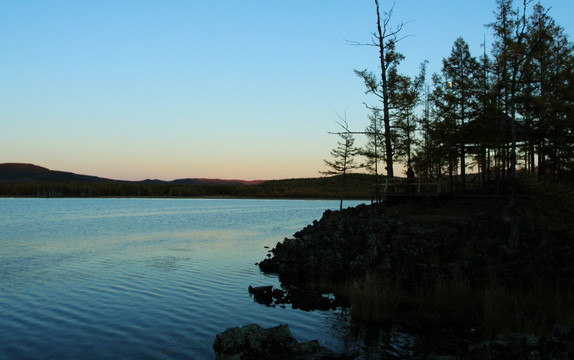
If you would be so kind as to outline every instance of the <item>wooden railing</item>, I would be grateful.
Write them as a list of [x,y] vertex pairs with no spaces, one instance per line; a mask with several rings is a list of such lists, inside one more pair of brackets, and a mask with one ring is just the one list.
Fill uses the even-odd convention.
[[371,194],[371,203],[380,202],[389,197],[390,196],[403,196],[407,195],[426,196],[435,196],[441,193],[448,191],[448,185],[444,179],[433,179],[433,180],[417,178],[413,179],[401,178],[386,178],[381,180],[379,186],[374,185]]
[[437,194],[446,191],[447,186],[444,180],[436,179],[431,180],[419,178],[412,179],[402,178],[385,178],[380,182],[378,192],[376,186],[373,190],[373,193],[383,195],[405,193],[428,194]]
[[460,179],[450,179],[446,177],[433,179],[417,178],[381,178],[379,182],[378,187],[374,184],[371,193],[372,200],[378,199],[379,201],[389,196],[403,196],[409,194],[424,196],[429,196],[449,194],[455,194],[469,196],[473,196],[479,194],[498,194],[499,189],[494,189],[494,180],[486,182],[482,181],[479,175],[466,175],[466,181],[464,185],[459,182]]

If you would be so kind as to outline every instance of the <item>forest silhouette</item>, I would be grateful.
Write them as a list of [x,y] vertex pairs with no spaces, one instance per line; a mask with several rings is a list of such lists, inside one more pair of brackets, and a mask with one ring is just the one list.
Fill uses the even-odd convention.
[[[399,164],[405,169],[412,167],[417,175],[428,181],[444,178],[453,192],[465,192],[469,179],[496,194],[502,194],[519,174],[541,179],[564,180],[571,178],[574,162],[574,48],[563,28],[549,15],[550,10],[538,3],[531,7],[528,1],[515,8],[511,0],[498,0],[494,20],[486,26],[492,31],[493,43],[488,53],[486,43],[482,44],[483,52],[478,58],[471,54],[468,45],[463,38],[458,38],[454,43],[450,54],[443,58],[441,72],[432,74],[429,84],[426,72],[426,61],[421,63],[419,74],[412,76],[399,73],[399,66],[405,56],[399,52],[403,23],[391,28],[392,10],[382,13],[376,0],[377,31],[372,33],[372,43],[353,43],[377,48],[380,64],[378,74],[368,70],[355,70],[356,75],[364,81],[366,92],[376,99],[375,105],[365,104],[372,111],[365,131],[351,131],[346,125],[338,134],[342,139],[331,153],[335,160],[325,160],[331,174],[346,175],[357,153],[363,159],[362,166],[377,179],[381,173],[394,178],[394,165]],[[367,136],[367,145],[355,150],[352,145],[357,134]],[[469,178],[468,172],[476,174]]]

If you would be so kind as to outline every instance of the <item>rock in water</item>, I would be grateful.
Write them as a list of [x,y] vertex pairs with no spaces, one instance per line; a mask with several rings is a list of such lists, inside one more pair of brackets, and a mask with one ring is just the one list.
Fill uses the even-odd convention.
[[337,355],[332,351],[320,345],[316,340],[304,343],[299,343],[292,335],[287,325],[281,325],[266,329],[256,324],[252,324],[239,327],[230,328],[216,336],[213,346],[217,360],[250,360],[267,359],[286,360],[305,359],[320,360],[351,359],[352,357],[345,355]]
[[273,300],[273,287],[271,286],[265,286],[255,287],[249,286],[248,290],[250,294],[254,296],[255,301],[261,304],[264,304],[268,306],[272,304]]

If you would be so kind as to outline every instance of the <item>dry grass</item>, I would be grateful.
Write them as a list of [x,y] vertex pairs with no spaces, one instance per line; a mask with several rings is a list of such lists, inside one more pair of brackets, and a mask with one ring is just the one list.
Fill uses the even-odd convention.
[[488,336],[492,336],[498,333],[510,333],[517,332],[542,334],[550,332],[555,323],[574,324],[574,291],[570,289],[561,289],[554,285],[543,283],[536,284],[530,288],[510,288],[501,284],[497,278],[493,277],[488,280],[483,290],[483,314],[481,327],[484,334]]
[[366,323],[391,324],[403,320],[403,309],[415,309],[416,321],[420,324],[464,325],[480,329],[482,336],[491,337],[497,334],[517,332],[543,334],[550,332],[555,323],[574,324],[574,293],[572,289],[565,290],[549,284],[538,284],[530,288],[510,288],[504,285],[494,277],[490,277],[483,286],[472,286],[468,280],[461,276],[450,278],[440,275],[433,284],[415,294],[407,293],[391,275],[366,274],[362,279],[349,283],[344,287],[349,299],[353,318]]
[[453,323],[463,323],[472,322],[477,315],[477,303],[476,290],[472,288],[469,281],[463,276],[457,276],[453,278],[449,278],[445,276],[439,276],[429,288],[422,291],[416,298],[419,311],[419,318],[426,321],[433,321]]
[[389,276],[380,276],[368,273],[363,279],[353,282],[350,286],[350,292],[349,299],[351,307],[351,315],[355,318],[368,323],[389,323],[396,319],[396,311],[404,296],[400,286]]

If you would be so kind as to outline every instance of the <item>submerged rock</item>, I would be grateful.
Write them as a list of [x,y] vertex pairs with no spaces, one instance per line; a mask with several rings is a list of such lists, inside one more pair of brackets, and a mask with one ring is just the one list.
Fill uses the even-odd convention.
[[472,360],[487,359],[515,360],[526,359],[556,359],[565,360],[574,358],[574,326],[556,325],[552,333],[547,336],[539,336],[531,334],[505,334],[497,336],[496,339],[483,342],[475,345],[469,346],[469,354],[468,358]]
[[256,302],[266,305],[271,305],[273,301],[273,295],[272,286],[265,286],[255,287],[249,286],[248,290],[249,294],[253,295]]
[[240,327],[229,328],[216,336],[213,346],[217,360],[257,360],[262,359],[293,360],[297,359],[302,360],[321,360],[354,359],[349,355],[345,354],[339,355],[328,349],[322,346],[315,340],[303,343],[299,343],[292,335],[287,325],[281,325],[266,329],[256,324],[251,324]]
[[319,310],[334,310],[340,305],[335,298],[325,296],[320,292],[309,289],[302,288],[294,286],[288,286],[285,290],[276,288],[270,285],[255,287],[249,286],[248,291],[254,298],[256,302],[264,305],[271,306],[291,304],[294,309],[300,309],[304,311]]

